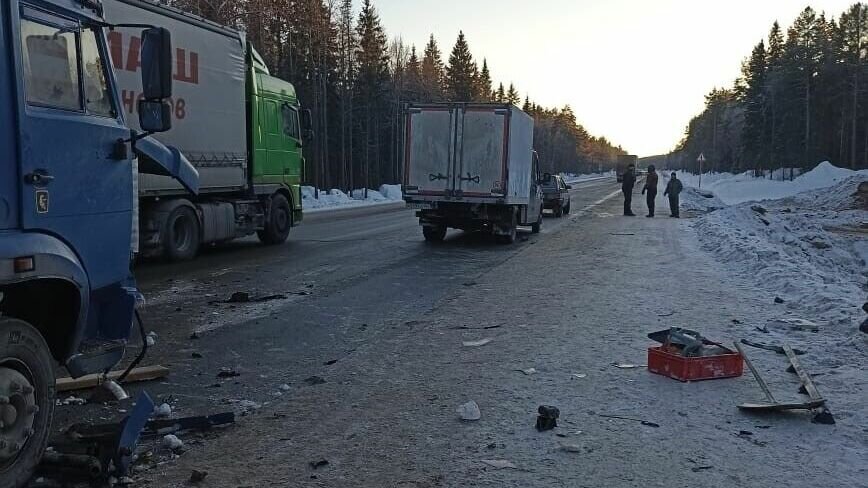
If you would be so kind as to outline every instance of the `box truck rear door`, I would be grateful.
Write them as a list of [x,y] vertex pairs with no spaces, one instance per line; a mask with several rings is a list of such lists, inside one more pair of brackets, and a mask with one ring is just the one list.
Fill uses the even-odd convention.
[[468,107],[462,111],[462,122],[459,128],[460,134],[460,148],[457,169],[456,188],[463,196],[492,196],[492,193],[497,194],[505,193],[507,162],[508,123],[509,111],[505,109],[495,109],[487,107]]
[[452,190],[454,144],[455,110],[443,107],[435,108],[413,108],[409,110],[408,115],[406,169],[407,187],[415,187],[419,195],[435,196],[445,195]]

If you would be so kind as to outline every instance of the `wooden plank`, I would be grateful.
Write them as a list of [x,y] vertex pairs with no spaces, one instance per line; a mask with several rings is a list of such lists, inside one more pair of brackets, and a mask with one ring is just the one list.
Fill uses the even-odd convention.
[[768,386],[759,374],[758,370],[757,370],[749,359],[740,343],[736,341],[734,344],[739,353],[755,378],[760,387],[763,391],[769,404],[776,404],[777,402]]
[[785,344],[783,348],[791,364],[801,380],[801,381],[812,400],[822,400],[822,397],[814,384],[810,376],[800,363],[794,351],[790,346]]
[[[75,379],[67,377],[57,379],[56,384],[56,392],[64,392],[80,390],[92,388],[98,386],[102,375],[96,374],[91,374]],[[125,380],[126,383],[148,381],[164,378],[169,375],[170,369],[163,366],[156,365],[156,366],[139,367],[132,370]],[[123,371],[112,371],[106,377],[111,380],[117,380],[123,373]]]
[[801,410],[813,410],[824,405],[825,400],[821,399],[819,400],[812,400],[805,402],[783,403],[744,403],[737,406],[739,409],[757,411],[778,411]]

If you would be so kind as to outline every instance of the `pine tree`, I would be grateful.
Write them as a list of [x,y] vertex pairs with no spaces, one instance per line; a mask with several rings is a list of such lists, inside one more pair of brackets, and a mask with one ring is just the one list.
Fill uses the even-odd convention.
[[522,106],[522,110],[526,113],[530,113],[532,111],[532,107],[531,102],[529,98],[529,96],[526,96],[525,100]]
[[425,49],[421,67],[422,101],[440,101],[443,99],[444,65],[442,60],[442,56],[437,43],[432,33]]
[[743,65],[741,81],[738,85],[738,95],[745,108],[743,131],[744,155],[746,161],[753,162],[753,168],[760,169],[767,167],[768,157],[768,148],[764,139],[767,117],[767,105],[766,101],[767,85],[767,54],[764,43],[762,40],[754,49],[752,55]]
[[[359,181],[364,182],[364,188],[370,187],[375,180],[379,181],[384,173],[381,163],[385,158],[381,158],[386,124],[389,117],[389,101],[390,79],[388,65],[389,61],[387,39],[378,14],[370,0],[364,0],[356,28],[359,41],[356,54],[357,64],[357,75],[354,88],[356,93],[358,117],[360,123],[357,127],[358,134],[357,139],[363,143],[360,160],[363,164]],[[372,168],[373,163],[378,166]]]
[[511,83],[505,97],[505,102],[516,106],[520,103],[521,99],[519,94],[513,83]]
[[476,90],[477,97],[477,101],[488,102],[492,100],[492,82],[490,72],[487,64],[487,60],[483,58],[483,63],[482,68],[477,79],[477,86]]
[[[848,82],[846,86],[847,93],[843,98],[841,116],[843,120],[846,115],[848,130],[844,130],[842,121],[841,141],[841,150],[842,156],[846,155],[851,167],[855,168],[859,157],[857,152],[859,145],[859,129],[860,119],[864,119],[865,115],[862,109],[865,96],[864,84],[866,49],[868,45],[868,7],[860,3],[851,6],[849,10],[841,16],[838,26],[839,61],[843,66],[843,70]],[[849,139],[848,147],[844,147],[845,137]],[[865,132],[868,134],[868,125]]]
[[406,86],[406,92],[410,101],[419,100],[422,95],[422,86],[421,63],[417,54],[416,47],[412,46],[409,58],[406,67],[406,77],[407,81]]
[[498,102],[499,103],[505,103],[506,99],[506,92],[503,83],[500,83],[498,87],[498,88],[494,94],[494,101]]
[[460,31],[458,38],[454,46],[449,59],[449,63],[446,68],[446,75],[445,84],[450,100],[461,102],[469,102],[476,99],[477,76],[478,70],[476,63],[474,61],[463,31]]

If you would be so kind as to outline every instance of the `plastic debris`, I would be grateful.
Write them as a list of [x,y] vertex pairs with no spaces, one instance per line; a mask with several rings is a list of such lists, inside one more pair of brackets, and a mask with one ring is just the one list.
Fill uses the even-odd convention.
[[484,339],[473,341],[463,341],[462,343],[464,347],[478,347],[483,346],[493,341],[493,338],[484,338]]

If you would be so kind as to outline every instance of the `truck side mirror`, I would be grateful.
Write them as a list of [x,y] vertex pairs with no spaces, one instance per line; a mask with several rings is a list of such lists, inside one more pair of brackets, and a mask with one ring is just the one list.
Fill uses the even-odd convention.
[[143,30],[141,51],[143,98],[147,100],[164,100],[172,97],[172,44],[170,31],[160,27],[154,27]]
[[155,133],[166,132],[170,130],[172,126],[172,119],[171,108],[169,104],[162,100],[143,100],[138,101],[138,110],[141,129],[147,133]]

